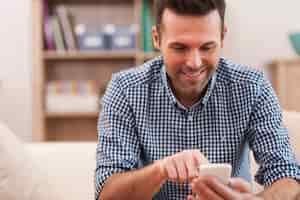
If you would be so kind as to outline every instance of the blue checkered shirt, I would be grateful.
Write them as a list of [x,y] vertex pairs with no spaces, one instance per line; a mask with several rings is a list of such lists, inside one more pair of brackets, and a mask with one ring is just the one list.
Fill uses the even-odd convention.
[[[102,100],[102,108],[98,124],[99,142],[97,148],[97,160],[95,177],[96,193],[96,199],[103,188],[106,179],[115,173],[129,171],[153,163],[154,161],[187,149],[198,149],[213,163],[230,163],[233,168],[232,176],[238,176],[250,181],[249,162],[249,149],[253,150],[255,158],[260,167],[255,177],[258,183],[268,185],[281,177],[293,177],[298,180],[300,179],[300,168],[290,147],[287,131],[283,126],[280,106],[271,86],[261,72],[236,64],[221,57],[217,71],[209,82],[207,91],[203,98],[192,107],[186,108],[180,104],[169,87],[162,56],[150,61],[139,67],[124,71],[114,75]],[[191,191],[188,183],[176,183],[167,181],[152,199],[159,200],[184,200]]]

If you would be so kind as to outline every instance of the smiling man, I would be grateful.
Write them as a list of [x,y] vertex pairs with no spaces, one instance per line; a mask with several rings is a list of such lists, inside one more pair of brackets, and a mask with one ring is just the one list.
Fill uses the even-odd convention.
[[[268,199],[290,199],[295,198],[299,185],[300,173],[299,166],[291,150],[286,129],[283,127],[281,110],[271,86],[261,72],[232,62],[220,56],[227,29],[224,23],[225,7],[225,0],[156,0],[155,4],[157,23],[152,32],[155,47],[161,51],[162,56],[154,59],[137,68],[115,74],[102,100],[102,109],[99,120],[99,143],[97,147],[96,190],[96,199],[111,200],[117,199],[140,200],[182,200],[186,199],[193,200],[195,193],[202,200],[219,200]],[[207,163],[230,163],[233,168],[232,176],[237,178],[233,178],[228,186],[214,176],[199,176],[198,166]],[[259,194],[252,194],[248,183],[251,179],[249,169],[249,149],[254,151],[255,158],[260,166],[255,178],[257,182],[265,185],[265,190]]]

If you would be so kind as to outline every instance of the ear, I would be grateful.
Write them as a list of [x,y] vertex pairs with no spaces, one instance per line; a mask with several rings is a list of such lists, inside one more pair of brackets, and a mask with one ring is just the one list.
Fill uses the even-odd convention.
[[228,31],[227,25],[225,23],[224,26],[223,30],[221,34],[221,48],[225,47],[224,46],[224,40],[226,35]]
[[159,51],[160,47],[160,39],[158,30],[156,26],[152,26],[152,36],[154,48],[158,49]]

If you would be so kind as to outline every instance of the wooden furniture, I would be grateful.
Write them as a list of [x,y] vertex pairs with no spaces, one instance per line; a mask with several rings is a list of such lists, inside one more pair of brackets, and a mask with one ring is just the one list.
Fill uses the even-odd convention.
[[300,111],[300,88],[299,90],[300,82],[300,58],[295,58],[297,59],[276,60],[269,64],[268,69],[268,70],[270,74],[272,84],[279,99],[281,105],[285,110]]
[[[155,53],[143,53],[141,43],[142,32],[138,31],[136,42],[136,49],[129,51],[116,52],[112,51],[108,52],[104,51],[99,52],[95,51],[88,52],[74,51],[56,52],[58,51],[48,51],[44,49],[43,40],[43,0],[32,0],[32,11],[33,27],[32,31],[33,39],[33,44],[32,48],[33,56],[33,141],[49,141],[65,140],[70,141],[97,140],[97,132],[96,127],[97,123],[98,113],[47,113],[45,107],[45,91],[47,82],[55,80],[96,80],[99,90],[103,90],[110,79],[112,73],[140,64],[146,60],[155,56]],[[101,25],[101,24],[114,23],[119,25],[136,24],[141,26],[141,19],[142,0],[48,0],[50,9],[56,5],[63,4],[71,13],[74,16],[76,23],[85,23]]]

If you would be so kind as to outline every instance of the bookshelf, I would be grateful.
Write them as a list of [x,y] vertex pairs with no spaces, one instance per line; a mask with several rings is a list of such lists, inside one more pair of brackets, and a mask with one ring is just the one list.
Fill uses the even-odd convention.
[[[48,112],[46,104],[48,91],[48,86],[50,82],[78,81],[87,81],[92,80],[96,83],[97,94],[100,100],[105,88],[113,73],[138,65],[158,55],[158,53],[144,49],[145,41],[143,15],[144,10],[143,3],[146,0],[32,0],[32,39],[33,43],[32,48],[33,81],[32,85],[33,91],[33,141],[92,141],[97,139],[97,122],[99,113],[99,109],[92,112],[78,112],[75,110],[71,112],[59,111]],[[90,27],[101,27],[108,23],[120,26],[137,25],[134,48],[118,50],[107,49],[93,50],[83,50],[77,46],[75,49],[68,46],[65,37],[65,49],[59,49],[57,45],[55,49],[48,48],[45,39],[44,27],[45,17],[45,1],[49,11],[52,16],[56,8],[62,5],[72,17],[72,25],[84,24]]]

